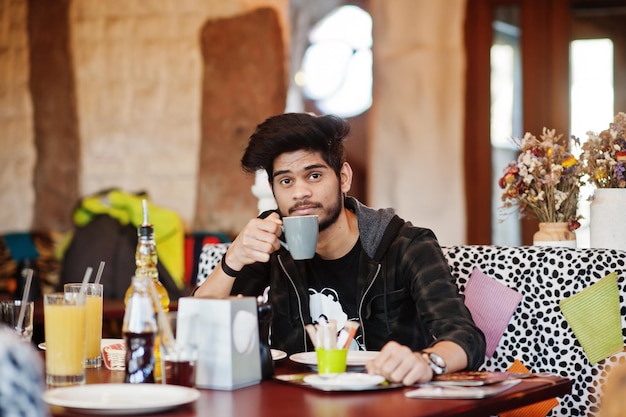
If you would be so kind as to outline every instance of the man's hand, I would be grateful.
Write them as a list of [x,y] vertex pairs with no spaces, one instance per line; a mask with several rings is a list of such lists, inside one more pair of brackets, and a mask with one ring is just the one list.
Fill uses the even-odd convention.
[[[246,265],[258,262],[268,262],[272,253],[280,248],[278,237],[282,233],[280,216],[276,213],[272,213],[265,219],[253,218],[248,223],[229,247],[225,256],[226,263],[233,271],[238,272]],[[221,298],[229,295],[233,286],[234,280],[232,275],[227,275],[219,265],[194,292],[194,296],[203,297]]]
[[226,254],[226,261],[229,267],[237,271],[241,270],[246,265],[258,262],[268,262],[271,254],[280,248],[280,243],[278,239],[282,232],[281,228],[282,222],[277,213],[273,213],[263,219],[257,218],[251,219],[231,244]]
[[433,372],[431,368],[422,357],[420,353],[411,351],[411,349],[394,341],[390,341],[383,347],[378,355],[366,365],[367,373],[381,375],[385,377],[387,381],[394,382],[400,382],[404,385],[408,386],[420,382],[426,382],[431,380],[433,376]]

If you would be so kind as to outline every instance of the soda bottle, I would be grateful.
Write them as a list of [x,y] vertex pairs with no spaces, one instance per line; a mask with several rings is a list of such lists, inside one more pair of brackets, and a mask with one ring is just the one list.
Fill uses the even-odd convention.
[[150,289],[152,278],[145,276],[134,276],[124,315],[122,330],[126,345],[125,372],[124,382],[131,383],[154,383],[156,359],[155,354],[156,337],[158,330]]

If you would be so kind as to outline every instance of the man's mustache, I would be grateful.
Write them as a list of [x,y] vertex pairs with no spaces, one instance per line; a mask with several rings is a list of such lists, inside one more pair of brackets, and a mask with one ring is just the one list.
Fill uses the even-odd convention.
[[296,211],[305,208],[307,209],[312,208],[322,208],[322,205],[319,203],[312,202],[306,200],[298,202],[288,210],[290,214]]

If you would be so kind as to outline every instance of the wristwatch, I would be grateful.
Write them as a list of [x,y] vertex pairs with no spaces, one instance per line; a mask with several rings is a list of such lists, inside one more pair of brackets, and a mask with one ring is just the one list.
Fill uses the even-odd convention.
[[441,356],[436,353],[432,352],[428,352],[422,351],[421,354],[423,358],[433,371],[434,375],[439,375],[443,374],[447,371],[446,364],[444,360]]

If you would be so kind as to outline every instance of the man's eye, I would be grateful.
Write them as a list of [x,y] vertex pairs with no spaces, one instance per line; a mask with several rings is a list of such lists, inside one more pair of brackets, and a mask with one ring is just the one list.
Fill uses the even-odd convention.
[[319,179],[321,176],[321,174],[319,173],[312,173],[310,176],[311,179]]
[[292,181],[288,178],[284,178],[280,180],[280,184],[285,185],[289,185],[291,182]]

